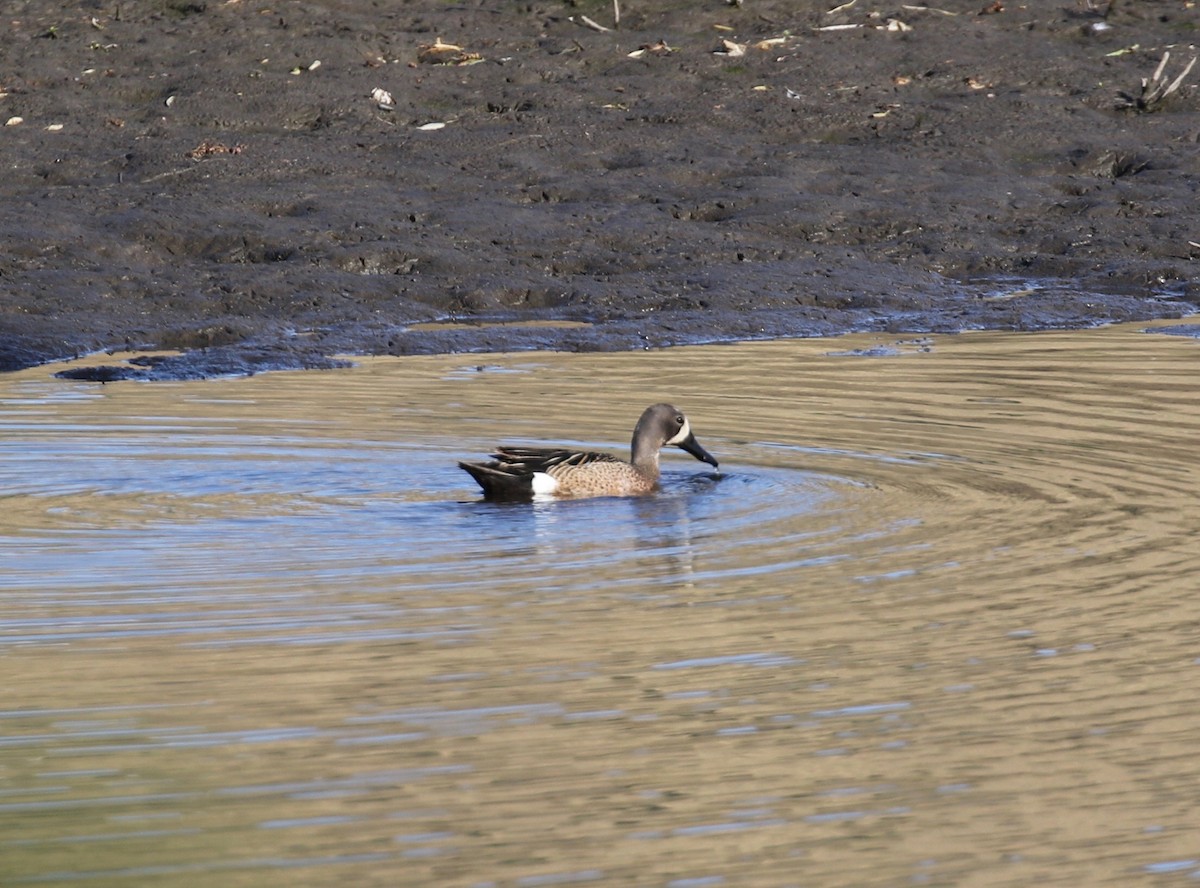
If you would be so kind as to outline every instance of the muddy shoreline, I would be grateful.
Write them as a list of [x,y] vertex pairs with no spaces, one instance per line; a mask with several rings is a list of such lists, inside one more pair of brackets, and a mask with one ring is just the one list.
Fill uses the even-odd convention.
[[330,356],[528,349],[603,350],[865,330],[924,332],[983,328],[1036,329],[1185,315],[1200,305],[1200,67],[1160,107],[1137,109],[1140,85],[1169,50],[1166,77],[1177,76],[1196,51],[1200,9],[1187,0],[1043,4],[948,2],[923,8],[863,1],[844,5],[785,0],[623,3],[620,30],[594,31],[580,17],[612,27],[612,3],[404,3],[163,0],[152,4],[14,2],[0,21],[0,136],[6,168],[0,184],[0,369],[10,370],[100,350],[184,349],[184,355],[114,368],[111,377],[173,378],[336,364]]

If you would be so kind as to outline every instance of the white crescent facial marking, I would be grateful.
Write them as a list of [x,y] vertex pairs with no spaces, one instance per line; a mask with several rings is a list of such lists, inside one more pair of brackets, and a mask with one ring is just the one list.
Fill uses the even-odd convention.
[[557,490],[559,483],[557,480],[548,474],[541,472],[535,472],[532,476],[532,490],[535,495],[545,495],[552,494]]
[[675,445],[687,439],[691,433],[690,430],[690,422],[685,418],[684,423],[679,432],[673,437],[666,442],[669,445]]

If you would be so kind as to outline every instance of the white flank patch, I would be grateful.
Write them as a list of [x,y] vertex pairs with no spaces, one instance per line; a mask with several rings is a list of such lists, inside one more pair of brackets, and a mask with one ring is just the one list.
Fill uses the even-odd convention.
[[532,476],[532,490],[535,495],[546,495],[553,494],[557,489],[559,484],[557,480],[548,474],[541,472],[535,472]]
[[685,418],[684,423],[678,434],[666,442],[667,445],[675,445],[687,439],[691,433],[690,430],[690,422]]

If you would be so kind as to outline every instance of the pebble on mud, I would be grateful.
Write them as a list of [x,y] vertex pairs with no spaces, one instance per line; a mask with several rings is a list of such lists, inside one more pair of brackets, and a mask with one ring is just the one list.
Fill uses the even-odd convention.
[[396,104],[392,95],[387,91],[381,88],[377,87],[371,92],[371,98],[380,109],[390,111],[396,109]]

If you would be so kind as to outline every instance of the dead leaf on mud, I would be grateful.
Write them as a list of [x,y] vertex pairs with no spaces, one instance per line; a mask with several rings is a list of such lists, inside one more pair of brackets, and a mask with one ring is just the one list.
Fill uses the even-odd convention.
[[658,55],[666,55],[674,52],[675,50],[667,45],[662,39],[653,44],[644,44],[638,49],[628,53],[628,57],[633,58],[640,58],[648,53]]
[[744,56],[748,48],[752,48],[762,51],[769,51],[787,43],[790,38],[786,36],[762,39],[752,44],[743,44],[727,39],[721,39],[722,46],[712,52],[713,54],[726,56],[732,58]]
[[479,53],[470,52],[461,46],[444,42],[438,36],[433,44],[422,44],[418,46],[417,61],[422,64],[457,66],[472,65],[484,60]]
[[187,153],[187,157],[194,160],[201,160],[216,155],[234,155],[241,154],[245,149],[245,144],[228,145],[210,140],[206,140]]

